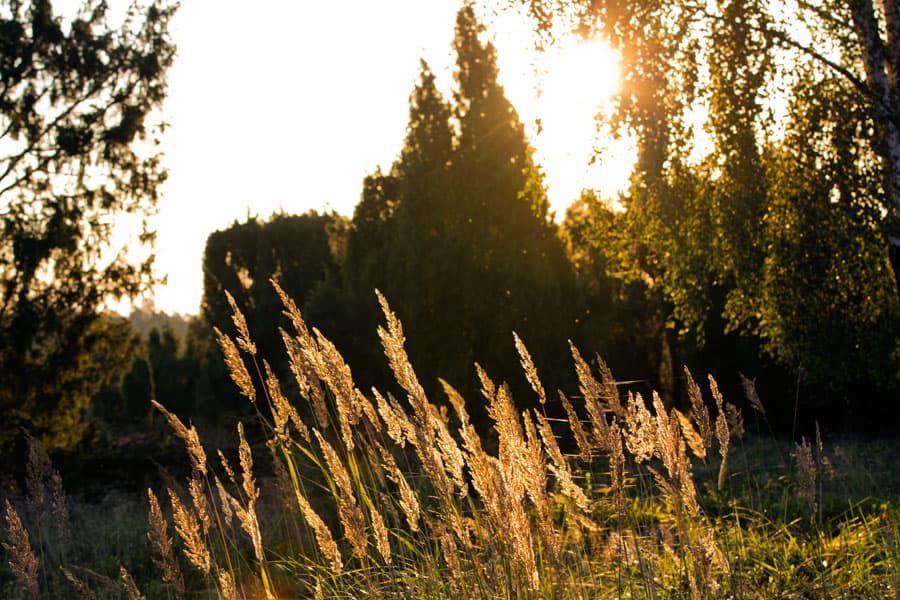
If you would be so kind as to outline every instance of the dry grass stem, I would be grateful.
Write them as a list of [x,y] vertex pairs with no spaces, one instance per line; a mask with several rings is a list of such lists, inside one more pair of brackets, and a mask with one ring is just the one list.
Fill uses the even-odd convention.
[[309,337],[309,332],[301,313],[293,299],[287,294],[284,291],[275,279],[269,279],[275,290],[285,308],[283,314],[289,318],[298,335],[302,337]]
[[687,367],[685,367],[684,371],[691,408],[691,417],[696,425],[697,429],[703,440],[706,448],[711,448],[713,440],[713,432],[712,423],[709,412],[703,400],[701,390],[699,386],[695,381]]
[[223,352],[225,363],[230,376],[237,387],[240,393],[253,403],[256,399],[256,392],[251,377],[243,360],[241,357],[235,344],[230,337],[224,334],[216,327],[213,328],[219,345]]
[[372,523],[375,545],[385,564],[392,564],[392,559],[388,531],[380,512],[371,507],[370,516]]
[[367,551],[367,538],[364,515],[357,501],[350,476],[336,451],[321,435],[317,430],[313,430],[316,438],[321,448],[329,470],[333,477],[339,491],[338,504],[339,519],[345,534],[353,549],[353,554],[361,560],[365,558]]
[[355,387],[350,369],[332,343],[318,331],[313,329],[318,343],[318,350],[312,358],[318,377],[328,388],[332,393],[337,411],[338,422],[343,442],[348,451],[354,450],[355,445],[353,439],[353,429],[359,423],[362,411],[362,407],[358,400],[361,395]]
[[60,569],[67,581],[71,584],[75,591],[79,600],[97,600],[99,597],[97,593],[88,586],[86,582],[79,578],[70,571],[64,567],[60,567]]
[[564,495],[573,500],[577,506],[583,509],[587,509],[588,501],[582,488],[575,484],[568,464],[560,449],[555,435],[547,418],[535,411],[538,422],[538,428],[547,454],[550,458],[549,466],[557,480]]
[[388,394],[392,401],[389,403],[379,391],[373,388],[372,392],[375,399],[378,412],[386,426],[389,437],[401,448],[405,447],[407,440],[415,441],[414,426],[406,414],[393,397]]
[[464,455],[449,430],[445,416],[439,413],[438,408],[431,404],[426,405],[429,415],[429,424],[434,431],[440,456],[438,462],[443,465],[444,469],[450,476],[460,498],[465,498],[469,493],[469,488],[464,475],[465,463]]
[[296,410],[285,397],[281,390],[281,386],[267,361],[263,361],[266,387],[271,404],[271,408],[276,434],[283,442],[289,439],[288,423],[292,424],[303,439],[309,444],[310,436],[308,428],[302,421]]
[[234,471],[230,463],[226,457],[221,450],[217,450],[217,454],[219,458],[224,471],[232,484],[237,485],[236,480],[236,476]]
[[727,454],[729,444],[730,432],[724,406],[724,399],[719,390],[715,380],[711,375],[708,376],[711,392],[717,408],[717,414],[715,424],[715,435],[720,447],[720,452],[724,458]]
[[405,340],[401,323],[391,310],[386,300],[380,291],[376,290],[377,297],[385,317],[387,328],[379,327],[378,334],[392,370],[398,383],[404,388],[410,396],[411,400],[421,402],[425,397],[424,391],[421,387],[409,361],[404,348]]
[[712,375],[708,375],[710,389],[717,408],[717,413],[715,423],[715,436],[719,445],[719,452],[722,459],[720,466],[717,482],[717,488],[720,490],[724,489],[727,479],[729,442],[731,435],[731,428],[730,428],[724,400]]
[[570,348],[575,366],[576,373],[579,381],[579,390],[584,398],[585,404],[593,429],[594,438],[602,448],[608,449],[609,439],[609,425],[605,413],[609,406],[604,406],[604,400],[606,393],[605,387],[593,377],[590,367],[570,340]]
[[658,394],[654,392],[653,397],[653,404],[656,415],[656,454],[662,461],[665,467],[672,486],[671,492],[675,494],[673,500],[676,510],[683,505],[693,517],[699,514],[699,507],[696,497],[696,491],[691,473],[691,465],[688,457],[684,438],[681,434],[681,429],[677,419],[672,420],[668,414]]
[[244,434],[243,423],[238,422],[237,428],[239,435],[239,458],[242,469],[242,484],[247,504],[246,509],[233,499],[232,506],[236,516],[242,528],[251,540],[256,558],[260,564],[264,564],[264,556],[260,529],[255,508],[255,503],[259,497],[259,493],[253,473],[253,462],[251,450]]
[[621,404],[619,396],[618,385],[610,369],[605,361],[599,355],[595,355],[595,359],[601,379],[602,387],[604,391],[603,396],[608,410],[617,416],[623,415],[623,408]]
[[539,401],[542,406],[546,404],[546,393],[540,380],[532,358],[525,345],[520,338],[517,333],[513,332],[515,346],[520,358],[520,360],[525,376],[532,388],[538,396]]
[[170,412],[161,404],[154,399],[150,399],[153,406],[162,413],[178,437],[184,441],[194,470],[200,473],[206,473],[206,455],[200,442],[198,433],[193,425],[188,429],[177,416]]
[[202,573],[207,576],[210,572],[211,560],[209,551],[203,539],[197,518],[187,509],[173,490],[168,490],[173,511],[173,517],[175,528],[185,545],[183,551],[188,561]]
[[815,461],[813,457],[812,447],[804,436],[799,443],[795,444],[795,448],[791,453],[796,465],[797,471],[797,482],[798,486],[797,493],[799,500],[807,505],[811,512],[815,512],[817,507],[816,481],[817,473],[817,469]]
[[312,363],[308,358],[308,351],[303,348],[315,349],[315,342],[310,337],[303,343],[288,336],[284,331],[280,330],[288,355],[290,368],[297,384],[301,396],[307,399],[311,406],[318,427],[323,430],[327,429],[330,424],[330,418],[322,385]]
[[558,389],[558,395],[566,413],[570,428],[583,461],[591,461],[592,448],[586,432],[582,423],[570,401],[562,391]]
[[623,441],[623,435],[618,423],[614,421],[610,426],[608,435],[607,446],[609,455],[610,467],[611,485],[614,495],[614,499],[616,507],[621,507],[625,491],[627,476],[625,465],[625,457]]
[[393,456],[384,447],[378,447],[381,454],[381,465],[385,470],[388,478],[397,486],[399,493],[399,497],[398,502],[409,526],[412,532],[417,532],[419,529],[419,520],[421,512],[420,504],[416,495],[412,489],[403,473],[399,468]]
[[233,577],[227,570],[217,569],[219,592],[222,600],[238,600],[239,597],[237,591]]
[[625,445],[637,463],[642,463],[650,459],[656,451],[657,444],[656,439],[656,421],[649,411],[640,393],[633,395],[629,393],[625,415]]
[[412,412],[413,436],[407,440],[414,445],[425,472],[431,481],[440,497],[447,498],[453,495],[453,484],[447,474],[436,439],[436,432],[441,427],[425,394],[410,363],[404,347],[405,340],[401,324],[381,294],[375,290],[384,314],[387,327],[378,327],[378,333],[386,356],[397,381],[407,393]]
[[210,528],[211,522],[206,496],[204,483],[202,482],[198,473],[194,471],[189,482],[188,488],[192,501],[194,507],[197,512],[198,517],[202,526],[202,531],[204,535],[208,534]]
[[146,600],[146,598],[139,590],[131,575],[129,573],[124,566],[120,566],[120,574],[122,587],[126,594],[128,600]]
[[258,493],[253,472],[253,461],[250,446],[245,437],[243,423],[238,421],[237,428],[239,436],[239,461],[241,465],[242,473],[242,486],[245,494],[248,500],[252,501],[258,499]]
[[682,433],[688,446],[695,455],[703,461],[706,457],[706,446],[703,437],[697,431],[692,424],[689,418],[675,408],[671,410],[680,424]]
[[238,307],[232,295],[226,289],[225,293],[229,304],[232,310],[232,320],[238,332],[237,341],[237,345],[243,350],[252,356],[256,355],[257,349],[255,344],[251,339],[248,326],[245,317]]
[[232,496],[226,491],[221,481],[217,476],[214,479],[218,496],[219,496],[219,504],[224,524],[229,527],[233,524],[234,514],[231,508],[232,503],[234,500]]
[[8,565],[14,577],[25,596],[31,599],[39,598],[38,576],[39,562],[31,547],[28,532],[24,527],[18,514],[7,499],[5,505],[5,536],[8,542],[3,542],[2,546],[8,556]]
[[70,538],[69,514],[67,501],[60,474],[52,465],[49,455],[39,441],[33,437],[26,430],[25,437],[28,449],[28,459],[26,465],[26,488],[28,496],[28,504],[32,515],[41,519],[51,518],[56,539],[61,544],[66,544]]
[[752,408],[764,416],[766,416],[766,410],[759,397],[756,389],[755,380],[748,379],[743,373],[739,373],[740,383],[746,397]]
[[451,574],[458,587],[463,577],[463,570],[459,559],[460,551],[452,535],[447,531],[443,529],[438,536],[445,562],[450,569]]
[[285,451],[276,439],[271,439],[266,442],[266,445],[269,450],[276,483],[280,498],[284,507],[290,510],[295,509],[293,481],[284,460],[291,460],[291,458],[281,453]]
[[177,598],[183,598],[185,591],[183,577],[174,555],[172,540],[168,535],[167,524],[163,517],[158,500],[152,490],[148,488],[149,515],[150,531],[146,534],[155,554],[153,561],[162,572],[162,581],[173,584]]
[[331,532],[319,516],[314,510],[300,490],[295,488],[297,502],[301,513],[307,523],[312,530],[318,546],[320,550],[328,562],[333,573],[339,573],[343,570],[343,565],[340,553],[336,543],[333,538]]

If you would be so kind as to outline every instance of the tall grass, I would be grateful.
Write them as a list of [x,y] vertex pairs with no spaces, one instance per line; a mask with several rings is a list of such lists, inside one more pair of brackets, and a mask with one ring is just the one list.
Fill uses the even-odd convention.
[[[686,373],[690,410],[667,409],[659,398],[623,393],[602,360],[592,366],[573,345],[571,353],[580,388],[572,398],[560,391],[548,396],[524,342],[513,337],[525,375],[538,399],[537,410],[518,411],[507,386],[476,365],[484,401],[495,431],[483,440],[471,422],[462,396],[446,381],[441,405],[427,397],[405,352],[402,325],[379,294],[386,323],[377,331],[402,397],[381,390],[359,390],[338,350],[318,331],[308,327],[294,303],[277,286],[294,331],[282,333],[298,398],[289,399],[267,363],[259,359],[243,316],[233,304],[236,339],[216,331],[232,380],[257,410],[258,423],[237,426],[237,455],[208,455],[195,428],[153,401],[186,447],[192,470],[184,483],[147,493],[146,552],[153,565],[142,564],[134,577],[119,563],[115,580],[74,565],[65,497],[48,461],[34,450],[34,485],[21,509],[5,503],[4,536],[9,572],[5,592],[22,596],[143,597],[287,598],[291,597],[646,598],[895,597],[900,583],[900,516],[895,505],[851,504],[838,513],[824,503],[824,480],[835,480],[833,461],[819,438],[780,455],[776,477],[756,478],[750,472],[740,412],[724,399],[710,376],[708,401],[690,373]],[[747,381],[751,404],[764,416],[764,407]],[[567,419],[552,419],[546,408],[556,402]],[[43,515],[51,515],[59,523],[45,532]]]

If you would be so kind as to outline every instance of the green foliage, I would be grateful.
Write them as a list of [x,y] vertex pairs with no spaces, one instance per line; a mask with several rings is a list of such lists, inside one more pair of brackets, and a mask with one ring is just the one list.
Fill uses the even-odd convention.
[[628,213],[613,210],[593,192],[585,191],[580,199],[567,209],[565,219],[561,224],[561,237],[565,242],[567,254],[577,276],[578,287],[584,299],[583,312],[577,316],[576,340],[579,346],[603,356],[613,370],[625,380],[642,380],[649,377],[645,391],[657,388],[669,404],[674,398],[672,375],[673,366],[667,326],[671,306],[653,283],[633,273],[631,262],[624,259],[622,249],[628,246]]
[[[0,410],[11,416],[0,428],[0,444],[6,446],[19,425],[28,425],[52,448],[70,447],[79,440],[89,399],[103,381],[102,364],[93,364],[90,356],[111,339],[99,319],[98,308],[108,298],[136,297],[154,284],[150,258],[138,264],[130,263],[126,251],[109,247],[114,216],[128,212],[146,218],[155,210],[158,190],[166,175],[158,156],[138,153],[137,142],[154,142],[159,130],[148,123],[147,116],[161,105],[166,89],[166,72],[176,52],[168,36],[168,23],[176,8],[166,1],[134,6],[120,29],[109,28],[105,2],[86,2],[73,21],[64,24],[47,0],[27,2],[6,2],[0,9],[2,52],[0,63],[0,207]],[[145,223],[140,244],[153,242]]]
[[[620,200],[627,212],[610,228],[602,207],[590,209],[595,246],[605,248],[605,272],[622,286],[635,281],[645,283],[646,324],[658,320],[666,325],[652,334],[665,341],[668,330],[680,334],[672,350],[677,362],[696,363],[715,371],[730,356],[750,356],[735,367],[783,379],[788,371],[808,389],[812,406],[836,408],[842,401],[862,407],[866,388],[889,393],[898,386],[897,341],[900,330],[897,283],[887,256],[896,221],[896,151],[891,149],[891,124],[883,121],[898,97],[879,94],[878,72],[897,64],[897,52],[880,58],[862,31],[867,13],[877,27],[869,33],[880,39],[879,18],[895,38],[897,14],[877,15],[868,1],[820,9],[801,5],[810,37],[834,54],[804,43],[786,26],[785,17],[764,3],[720,1],[704,7],[690,2],[624,4],[617,2],[576,3],[588,28],[594,27],[620,52],[623,81],[609,125],[612,131],[628,131],[637,141],[637,160],[630,186]],[[537,0],[529,3],[542,28],[572,5]],[[705,117],[703,129],[710,151],[702,157],[693,152],[699,114]],[[778,101],[789,102],[785,118],[779,118]]]
[[771,176],[771,191],[764,224],[766,255],[760,284],[749,296],[748,304],[759,311],[759,331],[767,350],[789,365],[801,367],[810,380],[840,388],[855,380],[868,379],[890,384],[897,376],[896,340],[900,337],[900,296],[884,245],[887,223],[883,217],[891,202],[885,195],[884,176],[875,157],[858,143],[859,130],[866,126],[865,109],[858,104],[856,96],[835,80],[810,78],[797,87],[790,127],[783,144],[773,148],[768,165]]

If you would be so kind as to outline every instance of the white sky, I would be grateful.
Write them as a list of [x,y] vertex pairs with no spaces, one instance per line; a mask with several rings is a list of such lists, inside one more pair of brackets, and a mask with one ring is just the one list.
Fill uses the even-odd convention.
[[[155,224],[158,234],[156,250],[158,272],[168,275],[168,286],[157,289],[155,307],[170,312],[197,313],[202,292],[201,257],[207,235],[251,214],[263,217],[282,209],[293,214],[330,208],[349,216],[359,198],[363,177],[380,165],[387,168],[400,150],[408,117],[408,98],[418,77],[419,57],[427,59],[446,93],[452,84],[452,36],[460,0],[401,0],[326,2],[256,0],[252,5],[234,0],[185,0],[171,27],[179,56],[169,74],[169,94],[163,114],[169,125],[162,146],[169,171]],[[546,174],[553,207],[559,218],[584,187],[599,187],[604,195],[611,197],[629,174],[621,160],[604,169],[586,167],[595,137],[592,118],[615,84],[616,75],[607,55],[593,46],[571,46],[543,59],[547,85],[541,100],[536,100],[534,58],[525,23],[510,14],[497,21],[491,31],[496,35],[502,83],[530,131]],[[544,132],[535,137],[534,119],[541,115]]]

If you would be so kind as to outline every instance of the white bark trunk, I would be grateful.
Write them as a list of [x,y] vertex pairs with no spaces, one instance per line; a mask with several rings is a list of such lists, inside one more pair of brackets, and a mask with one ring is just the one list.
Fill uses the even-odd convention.
[[867,81],[871,94],[874,117],[881,129],[882,136],[881,151],[893,170],[895,210],[900,214],[900,128],[898,128],[898,96],[899,92],[897,79],[900,74],[900,48],[897,43],[900,32],[900,14],[897,0],[882,0],[887,20],[886,27],[889,42],[887,50],[879,32],[879,27],[872,0],[850,0],[850,5],[854,28],[860,41]]

